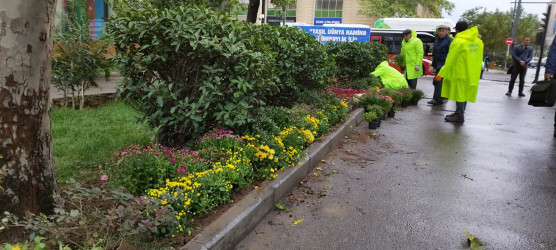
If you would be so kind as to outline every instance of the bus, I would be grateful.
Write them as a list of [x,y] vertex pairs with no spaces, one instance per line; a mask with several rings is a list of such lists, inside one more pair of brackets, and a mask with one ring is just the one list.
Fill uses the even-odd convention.
[[[401,46],[403,39],[403,30],[398,30],[376,29],[372,28],[370,34],[370,42],[376,42],[385,45],[388,49],[388,55],[390,59],[395,56],[401,53]],[[429,67],[432,63],[433,47],[435,39],[436,39],[434,33],[428,32],[417,31],[417,38],[421,40],[423,44],[423,49],[424,53],[422,61],[422,67],[424,75],[434,75],[434,72],[430,71]],[[392,63],[392,59],[389,65],[401,71],[396,65]]]

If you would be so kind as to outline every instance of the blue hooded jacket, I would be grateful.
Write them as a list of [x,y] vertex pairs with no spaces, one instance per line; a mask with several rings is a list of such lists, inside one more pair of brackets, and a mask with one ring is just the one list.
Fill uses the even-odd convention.
[[552,43],[549,50],[546,63],[545,66],[545,74],[548,74],[555,75],[556,71],[556,38],[555,38]]

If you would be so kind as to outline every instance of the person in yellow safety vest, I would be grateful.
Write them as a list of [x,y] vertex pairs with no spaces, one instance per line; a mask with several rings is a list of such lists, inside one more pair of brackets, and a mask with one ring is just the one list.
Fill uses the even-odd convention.
[[402,88],[406,88],[409,87],[403,74],[401,74],[398,70],[393,67],[389,65],[388,61],[384,61],[379,64],[373,72],[370,74],[377,77],[380,77],[381,81],[385,88],[398,91]]
[[422,63],[423,53],[424,55],[423,45],[422,41],[418,38],[415,30],[406,29],[402,32],[403,38],[401,49],[401,55],[403,55],[405,62],[405,76],[409,86],[412,89],[416,89],[417,83],[417,78],[423,74]]
[[484,45],[482,41],[477,36],[479,32],[476,26],[468,29],[468,25],[466,21],[461,21],[456,24],[456,35],[450,46],[445,65],[444,65],[436,77],[443,77],[443,85],[441,93],[441,97],[447,97],[449,100],[456,101],[456,112],[445,117],[445,120],[449,122],[464,123],[464,114],[467,102],[475,102],[478,90],[479,80],[481,71]]

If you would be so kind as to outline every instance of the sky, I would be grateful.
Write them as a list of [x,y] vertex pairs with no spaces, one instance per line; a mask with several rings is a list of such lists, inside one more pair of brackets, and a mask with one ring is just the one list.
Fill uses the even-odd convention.
[[[466,11],[473,8],[478,6],[485,7],[488,12],[494,12],[497,8],[501,11],[508,11],[513,9],[514,4],[511,2],[517,2],[517,0],[481,0],[483,1],[475,0],[447,0],[455,4],[455,8],[452,12],[452,15],[448,15],[445,13],[443,13],[443,17],[451,20],[455,23],[459,20],[460,16]],[[542,13],[546,11],[546,4],[526,4],[526,2],[549,2],[549,0],[522,0],[522,5],[526,13],[536,14],[541,17]]]

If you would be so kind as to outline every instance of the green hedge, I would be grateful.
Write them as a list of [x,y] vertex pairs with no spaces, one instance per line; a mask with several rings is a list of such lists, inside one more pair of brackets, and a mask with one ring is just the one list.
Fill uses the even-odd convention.
[[350,42],[348,43],[345,42],[341,43],[327,43],[326,45],[329,55],[333,57],[338,69],[337,75],[338,79],[341,83],[350,83],[355,80],[362,78],[369,77],[369,75],[376,67],[377,63],[388,60],[387,48],[383,44],[364,42]]
[[125,101],[142,113],[142,120],[155,129],[160,144],[167,145],[182,145],[216,127],[235,128],[248,125],[254,121],[253,116],[260,112],[265,105],[265,99],[278,89],[273,82],[274,59],[268,45],[259,40],[256,26],[232,19],[224,13],[200,7],[182,6],[169,9],[161,10],[155,8],[130,10],[108,20],[107,29],[115,41],[117,56],[116,60],[120,67],[120,71],[125,77],[121,94]]

